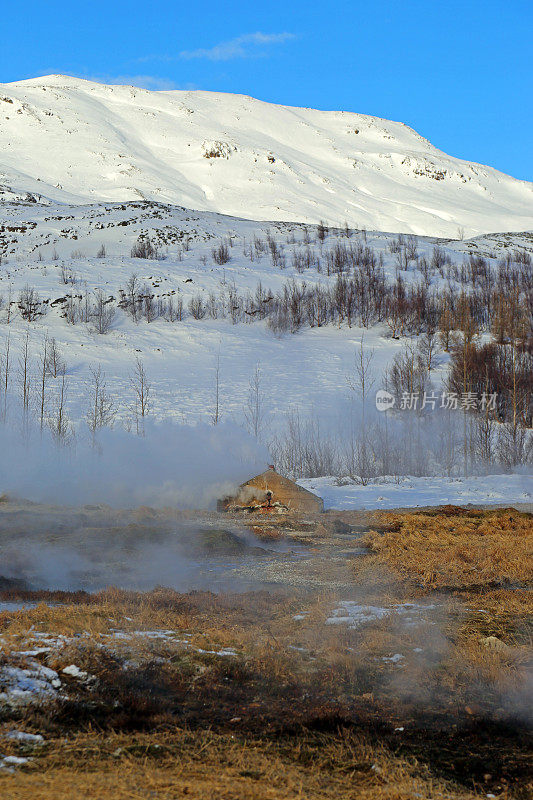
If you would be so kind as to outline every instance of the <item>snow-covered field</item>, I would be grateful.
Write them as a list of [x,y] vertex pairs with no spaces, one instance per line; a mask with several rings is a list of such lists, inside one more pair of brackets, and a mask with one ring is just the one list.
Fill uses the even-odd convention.
[[273,105],[246,96],[199,91],[152,92],[129,86],[108,86],[67,76],[55,75],[0,86],[0,191],[9,199],[27,195],[69,203],[111,201],[154,200],[260,220],[324,221],[338,227],[346,221],[353,227],[455,237],[460,228],[469,236],[492,231],[527,230],[533,226],[533,188],[529,182],[516,180],[491,168],[448,156],[404,124],[342,111],[322,111]]
[[[11,396],[16,403],[20,393],[20,356],[26,336],[29,343],[32,403],[38,406],[39,362],[45,337],[55,340],[67,369],[67,413],[76,431],[83,432],[92,386],[91,369],[101,366],[117,411],[116,425],[128,424],[134,398],[130,378],[137,357],[143,361],[151,386],[152,418],[189,425],[212,422],[215,405],[217,361],[219,365],[219,421],[246,426],[245,409],[255,368],[260,367],[264,442],[268,443],[287,425],[287,413],[293,413],[342,439],[351,424],[358,424],[358,406],[347,382],[362,335],[367,349],[374,352],[372,367],[376,389],[393,358],[410,339],[392,337],[384,324],[364,329],[355,325],[304,326],[295,334],[276,335],[265,322],[248,316],[234,325],[227,310],[229,294],[253,295],[260,283],[265,293],[275,295],[290,281],[309,286],[333,287],[337,276],[328,276],[323,264],[336,244],[370,247],[382,262],[387,281],[394,281],[398,273],[397,258],[391,250],[394,234],[354,231],[348,239],[342,231],[331,231],[322,245],[316,239],[316,230],[292,223],[261,223],[147,203],[72,206],[4,203],[2,210],[4,223],[0,238],[3,260],[0,276],[0,356],[5,360],[9,340],[11,371]],[[445,481],[389,483],[375,487],[335,486],[326,480],[316,490],[324,495],[328,507],[388,507],[449,502],[487,502],[526,501],[519,478],[506,478],[503,482],[489,478],[465,486]],[[460,265],[468,254],[482,255],[493,264],[518,248],[533,254],[533,238],[527,234],[493,234],[465,241],[416,238],[418,256],[430,260],[436,246],[450,263]],[[133,273],[158,301],[182,302],[182,320],[135,319],[115,305]],[[99,335],[92,322],[67,323],[66,310],[70,296],[93,296],[100,289],[106,299],[113,298],[116,312],[108,331]],[[189,310],[190,299],[200,296],[207,305],[211,294],[227,303],[224,315],[194,319]],[[18,298],[26,285],[37,291],[41,313],[29,322],[21,317]],[[144,232],[159,246],[162,259],[131,258],[130,248]],[[308,238],[323,266],[297,271],[292,256],[306,248]],[[284,253],[285,267],[273,264],[268,247],[250,254],[251,242],[268,238]],[[449,354],[437,352],[430,377],[437,390],[445,378]],[[211,251],[223,241],[230,242],[228,262],[218,266]],[[47,403],[54,405],[61,382],[48,378]],[[400,272],[406,284],[420,280],[420,273],[413,266]],[[433,289],[447,282],[437,271],[431,279]],[[105,257],[97,257],[97,250],[104,244]],[[262,448],[257,457],[266,458]]]
[[298,481],[301,485],[324,499],[325,508],[349,509],[390,509],[402,507],[409,508],[452,504],[462,506],[470,504],[479,505],[503,505],[526,504],[531,507],[533,503],[533,474],[515,474],[449,478],[443,477],[415,477],[409,476],[397,478],[386,477],[363,486],[347,479],[341,480],[325,477]]

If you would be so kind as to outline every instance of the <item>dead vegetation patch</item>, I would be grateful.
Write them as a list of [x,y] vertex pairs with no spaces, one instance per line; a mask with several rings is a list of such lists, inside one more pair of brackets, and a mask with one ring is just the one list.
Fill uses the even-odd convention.
[[364,536],[363,542],[373,553],[377,562],[384,565],[401,578],[430,589],[460,588],[514,583],[531,585],[533,578],[533,515],[510,509],[499,509],[492,511],[468,510],[446,507],[440,510],[405,513],[390,512],[377,515],[378,527]]
[[259,800],[343,798],[351,800],[410,800],[414,797],[427,798],[441,796],[454,800],[473,800],[479,794],[461,788],[456,781],[433,777],[427,767],[407,756],[401,756],[363,734],[340,728],[334,734],[301,730],[297,749],[292,738],[270,739],[174,728],[149,734],[78,734],[65,741],[51,740],[44,755],[34,764],[14,776],[0,776],[0,791],[8,791],[10,800],[51,800],[76,800],[81,797],[120,800],[150,797],[166,800],[188,797],[204,800],[220,798],[235,800]]
[[[61,676],[62,690],[51,702],[2,709],[0,716],[0,753],[18,755],[20,745],[1,738],[2,730],[18,729],[42,734],[48,743],[12,774],[0,773],[0,795],[12,798],[170,798],[356,798],[386,800],[447,797],[451,800],[468,800],[492,793],[503,799],[525,800],[531,790],[527,707],[531,668],[531,593],[527,588],[526,540],[531,540],[531,517],[513,512],[440,511],[377,515],[373,533],[365,532],[365,519],[345,514],[290,527],[285,520],[283,536],[309,536],[309,556],[294,567],[311,574],[339,570],[351,580],[351,591],[303,586],[242,593],[181,592],[160,588],[145,593],[111,588],[97,593],[7,591],[0,598],[40,603],[36,607],[0,614],[1,666],[24,663],[23,651],[49,638],[50,646],[33,658]],[[362,604],[369,613],[363,625],[348,613]],[[351,559],[345,547],[360,548],[363,539],[367,551]],[[478,561],[462,557],[468,544]],[[512,547],[518,555],[519,567],[511,567]],[[476,581],[471,578],[471,565],[478,566]],[[490,550],[488,559],[481,553],[484,542]]]

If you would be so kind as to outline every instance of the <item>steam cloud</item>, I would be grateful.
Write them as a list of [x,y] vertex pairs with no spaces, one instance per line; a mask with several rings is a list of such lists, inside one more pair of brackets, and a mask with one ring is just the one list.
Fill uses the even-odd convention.
[[38,502],[79,505],[85,503],[106,503],[112,506],[131,508],[142,504],[156,507],[173,506],[193,508],[208,508],[213,506],[218,498],[228,493],[247,478],[264,470],[269,458],[267,450],[235,424],[185,426],[166,421],[147,424],[144,438],[119,429],[101,431],[96,449],[87,439],[69,447],[57,447],[49,435],[33,429],[21,437],[20,432],[4,427],[0,430],[0,492]]

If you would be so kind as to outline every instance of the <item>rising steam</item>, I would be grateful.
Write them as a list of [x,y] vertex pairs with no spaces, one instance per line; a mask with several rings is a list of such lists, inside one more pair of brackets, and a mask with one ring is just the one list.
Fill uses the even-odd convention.
[[24,435],[4,427],[0,429],[0,492],[39,502],[78,505],[85,503],[106,503],[116,507],[135,507],[142,504],[158,507],[208,508],[250,476],[264,470],[269,459],[267,450],[235,424],[185,426],[166,421],[146,424],[145,437],[139,437],[120,429],[102,431],[95,447],[88,439],[67,447],[57,447],[48,433],[31,430]]

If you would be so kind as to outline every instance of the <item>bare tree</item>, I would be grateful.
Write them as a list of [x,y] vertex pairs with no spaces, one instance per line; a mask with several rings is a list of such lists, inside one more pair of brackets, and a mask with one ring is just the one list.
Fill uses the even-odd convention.
[[38,294],[35,289],[27,285],[20,291],[18,305],[22,318],[27,321],[35,321],[41,314],[41,302]]
[[495,452],[496,424],[494,418],[488,413],[476,415],[473,421],[473,435],[472,439],[473,455],[473,461],[480,463],[487,468],[493,463]]
[[295,478],[302,477],[313,477],[327,475],[338,474],[341,467],[338,442],[334,436],[321,434],[319,420],[312,416],[306,420],[301,419],[298,409],[294,409],[286,413],[286,425],[281,435],[274,438],[268,445],[273,461],[282,472]]
[[[61,282],[65,285],[70,285],[74,286],[77,282],[77,278],[75,273],[70,265],[67,265],[63,262],[61,265]],[[74,253],[72,255],[74,258]]]
[[41,353],[40,378],[39,414],[40,420],[40,427],[42,432],[45,419],[46,393],[46,381],[48,374],[48,351],[49,343],[48,336],[45,335],[42,352]]
[[145,418],[149,413],[152,407],[151,392],[151,386],[148,380],[143,363],[137,356],[134,368],[130,376],[130,385],[134,394],[134,398],[133,411],[137,435],[144,435],[144,426]]
[[146,283],[142,288],[139,297],[141,314],[148,323],[154,321],[159,315],[158,305],[155,301],[155,296],[148,285]]
[[375,377],[372,366],[375,353],[373,348],[369,350],[364,347],[364,334],[362,334],[358,349],[356,349],[353,367],[351,372],[347,376],[347,382],[351,391],[361,396],[363,403],[364,404],[375,383]]
[[212,420],[213,425],[217,425],[220,419],[220,345],[215,360],[215,376],[214,399],[214,406]]
[[10,325],[12,313],[13,299],[12,301],[13,288],[11,282],[10,282],[9,286],[7,303],[6,310],[6,323]]
[[428,331],[420,337],[418,344],[419,357],[426,368],[428,373],[430,373],[435,364],[437,349],[437,337],[433,331]]
[[50,414],[48,418],[48,425],[53,437],[57,444],[66,444],[72,435],[72,427],[68,416],[66,407],[67,391],[66,371],[63,369],[56,397]]
[[47,353],[46,370],[50,376],[56,378],[60,375],[64,374],[66,370],[66,366],[60,352],[55,338],[48,340]]
[[[473,342],[474,338],[477,334],[477,329],[476,322],[473,316],[471,306],[471,300],[463,291],[458,301],[456,328],[460,330],[462,337],[461,347],[463,368],[462,385],[462,392],[465,393],[470,390],[470,377],[468,373],[468,362],[473,349]],[[463,452],[464,474],[468,478],[469,465],[468,458],[470,448],[469,445],[469,435],[470,429],[467,423],[467,408],[465,404],[463,411]]]
[[448,300],[446,297],[442,300],[439,321],[439,334],[442,346],[445,352],[448,352],[450,345],[450,338],[453,327],[453,317]]
[[164,312],[164,316],[167,321],[172,322],[181,321],[183,317],[183,302],[182,298],[178,296],[176,299],[170,297],[166,305],[166,308]]
[[30,363],[29,340],[29,333],[27,330],[23,343],[21,352],[19,358],[19,365],[18,374],[22,407],[25,414],[28,412],[30,400]]
[[4,393],[3,416],[4,424],[7,417],[7,401],[9,389],[10,372],[11,368],[10,353],[10,334],[8,334],[3,359],[3,387]]
[[111,329],[116,313],[112,298],[106,298],[102,290],[98,289],[95,294],[95,300],[91,312],[91,316],[94,321],[96,331],[100,334],[106,334]]
[[250,379],[247,397],[244,409],[244,413],[248,429],[251,434],[259,439],[263,430],[264,422],[264,401],[262,387],[262,378],[259,364],[257,364]]
[[113,400],[107,391],[105,374],[99,364],[97,368],[93,367],[90,368],[91,379],[90,394],[90,404],[86,414],[86,421],[94,440],[97,432],[104,427],[112,427],[116,414],[116,409]]
[[366,415],[366,404],[368,396],[375,383],[375,376],[372,365],[375,353],[374,349],[366,350],[364,343],[364,333],[359,343],[359,347],[356,351],[352,370],[347,376],[347,382],[350,390],[361,398],[361,422],[358,440],[356,447],[356,461],[360,480],[364,483],[368,481],[371,471],[371,454],[368,442]]

